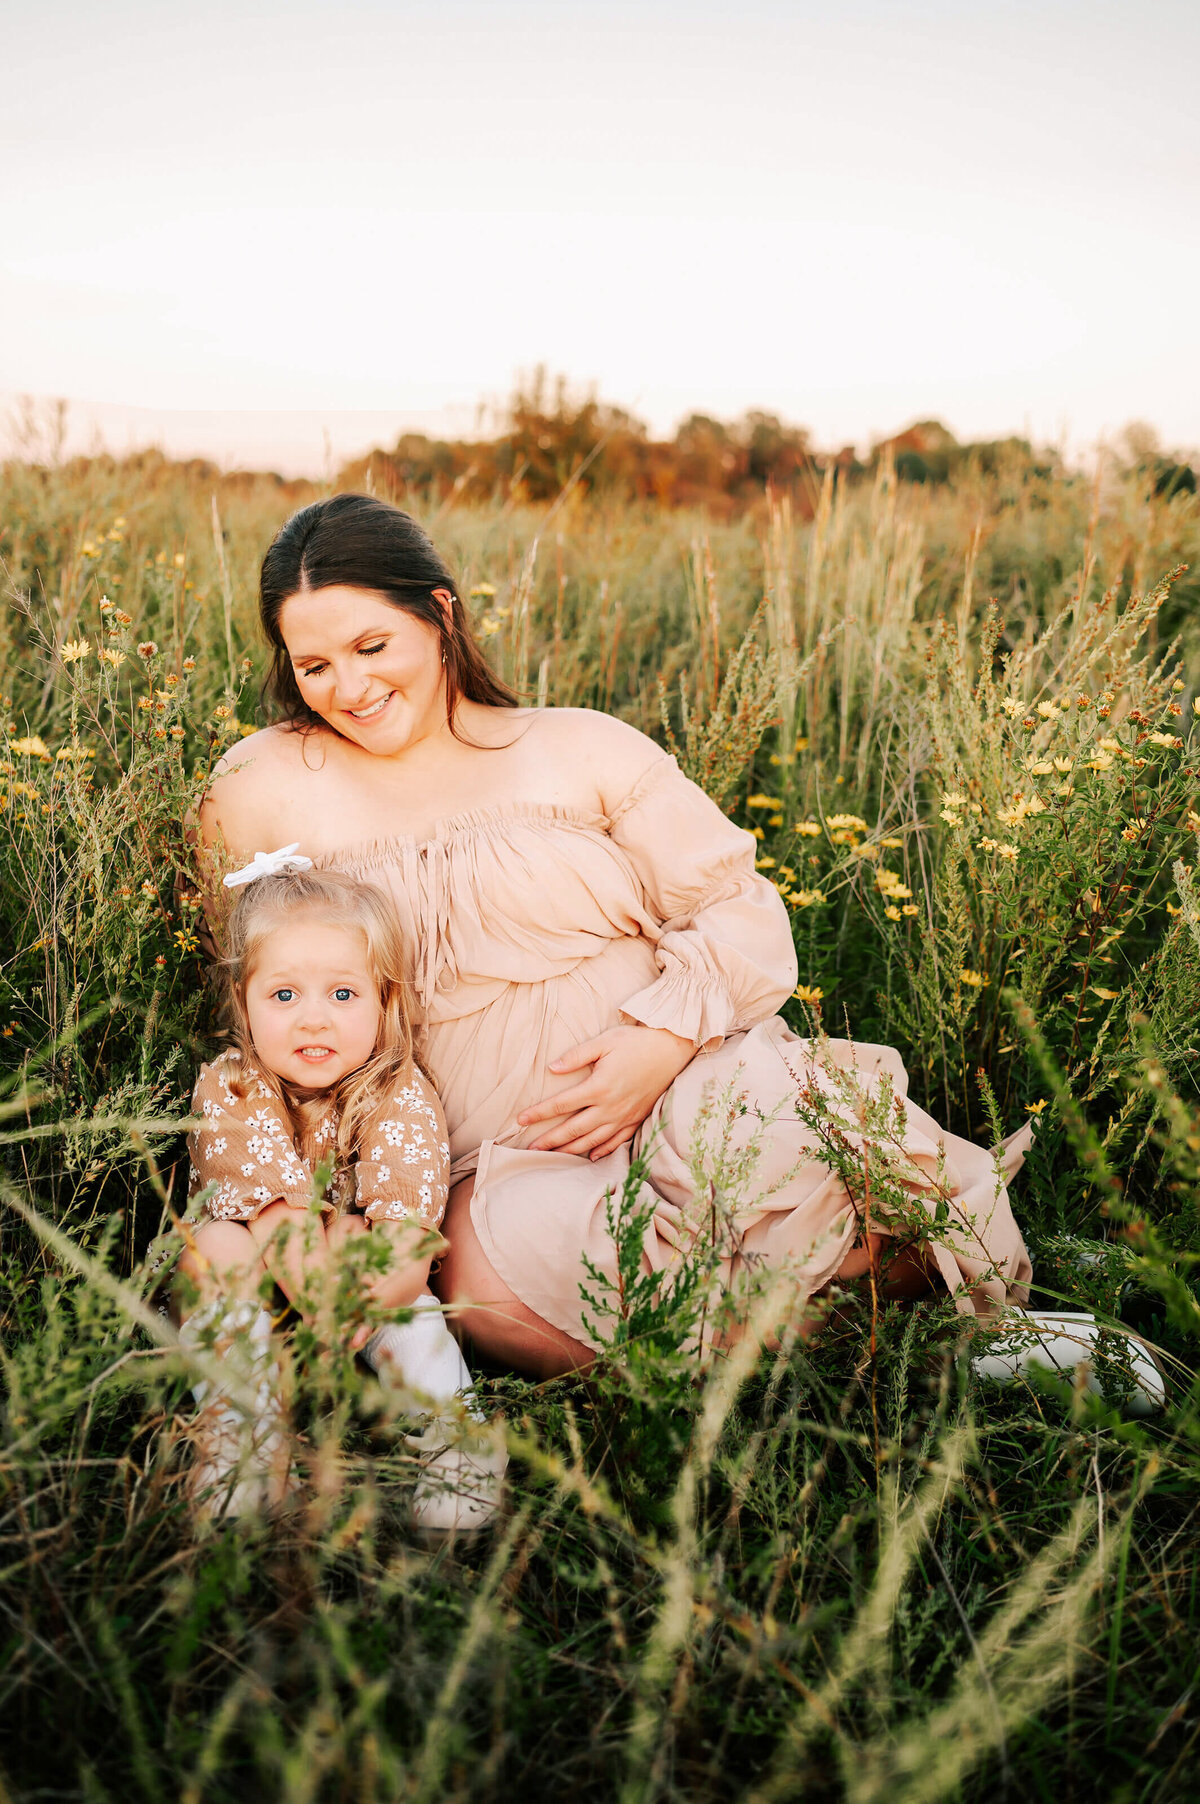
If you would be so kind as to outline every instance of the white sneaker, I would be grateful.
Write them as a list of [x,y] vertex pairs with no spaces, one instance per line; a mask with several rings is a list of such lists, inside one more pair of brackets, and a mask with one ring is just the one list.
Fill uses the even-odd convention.
[[399,1412],[423,1420],[424,1428],[404,1438],[422,1462],[411,1505],[413,1526],[437,1534],[472,1533],[490,1526],[501,1505],[508,1457],[501,1424],[489,1424],[476,1400],[467,1366],[433,1295],[427,1291],[415,1300],[413,1317],[405,1323],[389,1323],[377,1331],[363,1350],[363,1358],[376,1371]]
[[250,1302],[219,1299],[190,1316],[180,1327],[179,1341],[185,1349],[205,1350],[229,1371],[236,1398],[202,1378],[192,1389],[201,1410],[191,1430],[195,1458],[188,1484],[193,1510],[202,1522],[261,1514],[281,1504],[287,1496],[290,1474],[290,1454],[278,1390],[279,1370],[270,1353],[271,1322],[265,1310]]
[[1166,1397],[1164,1379],[1144,1342],[1126,1331],[1103,1327],[1090,1312],[1035,1312],[1013,1309],[1006,1313],[1003,1326],[994,1338],[990,1351],[972,1358],[972,1368],[980,1377],[1007,1385],[1033,1366],[1070,1376],[1081,1365],[1087,1366],[1086,1389],[1101,1398],[1106,1394],[1097,1372],[1097,1351],[1103,1336],[1108,1338],[1112,1353],[1121,1351],[1113,1343],[1125,1342],[1133,1388],[1121,1401],[1121,1409],[1130,1416],[1146,1416],[1162,1408]]

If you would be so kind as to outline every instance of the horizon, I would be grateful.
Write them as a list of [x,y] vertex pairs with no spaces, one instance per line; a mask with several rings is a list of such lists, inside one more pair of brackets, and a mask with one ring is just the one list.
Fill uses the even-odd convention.
[[[206,461],[223,473],[273,473],[287,480],[330,481],[345,467],[375,452],[389,453],[405,433],[450,443],[492,443],[505,435],[504,404],[496,402],[404,412],[383,410],[161,410],[0,393],[0,453],[18,461],[43,462],[57,458],[112,456],[116,461],[154,449],[173,462]],[[857,442],[835,437],[821,444],[810,433],[812,453],[820,459],[849,450],[865,462],[879,445],[921,424],[938,423],[961,445],[1026,439],[1035,453],[1056,455],[1068,469],[1089,466],[1130,432],[1149,437],[1166,455],[1200,464],[1197,447],[1165,444],[1151,422],[1129,420],[1116,432],[1088,444],[1073,443],[1065,432],[1057,440],[1038,438],[1017,428],[972,439],[957,431],[953,422],[919,410],[910,418]],[[652,441],[671,442],[686,419],[702,410],[690,409],[660,431],[626,410]],[[787,429],[806,430],[805,423],[777,416]],[[576,400],[589,391],[571,385],[568,392]],[[606,396],[596,395],[601,406],[621,407]],[[745,414],[720,422],[733,427]]]

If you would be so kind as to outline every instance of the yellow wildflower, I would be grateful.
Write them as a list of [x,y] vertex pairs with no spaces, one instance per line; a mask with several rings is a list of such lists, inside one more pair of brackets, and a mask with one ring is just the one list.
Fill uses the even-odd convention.
[[1087,768],[1096,772],[1103,772],[1113,768],[1114,758],[1106,752],[1100,751],[1088,763]]
[[85,557],[92,558],[96,557],[97,553],[95,544],[90,540],[85,540],[81,548],[81,555]]
[[980,848],[986,851],[993,852],[998,849],[998,842],[987,836],[982,836],[979,842]]
[[244,738],[251,736],[259,729],[252,723],[244,723],[239,725],[238,732],[239,737]]
[[472,587],[469,594],[472,599],[494,597],[497,591],[494,585],[486,582],[482,582]]
[[1008,843],[1001,843],[996,846],[996,850],[999,857],[1009,861],[1016,861],[1018,854],[1018,849],[1014,844]]
[[821,987],[799,984],[793,993],[795,999],[814,1005],[818,1004],[823,1000],[824,992]]
[[81,660],[87,656],[91,649],[89,640],[85,637],[65,641],[61,647],[60,653],[62,660],[65,664],[73,663]]
[[1134,817],[1126,827],[1122,830],[1121,837],[1124,842],[1131,843],[1140,837],[1141,833],[1147,828],[1148,822],[1143,817]]
[[890,904],[885,907],[884,913],[887,918],[894,921],[898,921],[902,918],[900,907]]
[[768,856],[763,856],[755,860],[755,867],[759,870],[765,870],[775,868],[775,860]]
[[1022,702],[1010,697],[1004,699],[1001,705],[1010,718],[1016,716],[1022,712]]
[[809,749],[809,738],[804,735],[796,737],[795,744],[795,750],[802,751]]
[[1171,749],[1180,749],[1182,745],[1182,740],[1168,733],[1153,732],[1148,735],[1148,743]]
[[12,740],[9,748],[19,755],[49,761],[51,756],[40,735],[35,734]]
[[987,986],[990,981],[988,977],[970,968],[962,968],[959,973],[960,982],[971,988],[980,989]]
[[1043,1098],[1025,1105],[1027,1113],[1036,1116],[1040,1115],[1047,1106],[1047,1099]]
[[919,912],[918,906],[914,903],[907,903],[902,905],[901,912],[903,916],[908,917],[916,916]]
[[1183,682],[1177,679],[1172,683],[1172,692],[1176,694],[1182,693],[1185,686]]
[[954,792],[943,797],[944,806],[955,808],[966,805],[968,798],[964,795],[958,792]]
[[956,826],[961,824],[961,817],[949,808],[945,808],[940,811],[940,817],[951,826]]
[[781,878],[793,880],[796,874],[793,868],[787,865],[779,865],[779,874]]
[[871,860],[877,860],[880,854],[877,846],[866,844],[853,846],[852,856],[862,859]]
[[810,890],[801,888],[791,892],[790,899],[794,905],[800,908],[805,908],[821,904],[826,900],[823,893],[818,890]]
[[757,793],[747,797],[747,807],[755,809],[778,809],[782,804],[780,799],[761,793]]
[[1030,763],[1027,767],[1031,774],[1038,775],[1050,775],[1055,767],[1054,762],[1044,759]]
[[1094,995],[1106,1001],[1116,1000],[1118,996],[1119,992],[1097,985],[1092,985],[1091,990]]
[[1192,707],[1194,715],[1200,718],[1200,696],[1193,699]]
[[768,825],[773,828],[778,828],[783,826],[783,814],[776,814],[768,817]]
[[99,660],[117,670],[124,661],[125,654],[117,649],[107,647],[98,652]]
[[890,849],[901,849],[904,843],[902,839],[894,836],[890,836],[882,839],[880,843],[883,848]]
[[1037,705],[1037,713],[1046,719],[1055,719],[1058,715],[1058,708],[1056,703],[1048,701],[1043,701]]
[[180,569],[184,568],[186,562],[185,555],[181,553],[174,554],[173,563],[175,568]]
[[749,830],[753,836],[760,841],[765,838],[764,830],[760,827],[756,826]]
[[810,838],[819,836],[821,832],[820,824],[810,820],[796,823],[793,830],[797,836]]
[[1074,793],[1073,787],[1069,782],[1064,782],[1056,786],[1054,793],[1059,796],[1064,798],[1068,797]]
[[838,814],[827,817],[826,824],[830,829],[863,832],[867,831],[867,823],[858,816],[849,814]]
[[1053,768],[1061,774],[1069,773],[1073,767],[1073,762],[1070,758],[1056,757],[1053,761]]

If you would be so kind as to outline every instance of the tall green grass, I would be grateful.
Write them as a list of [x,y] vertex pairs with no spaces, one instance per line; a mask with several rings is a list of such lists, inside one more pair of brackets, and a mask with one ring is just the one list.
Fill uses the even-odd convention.
[[[0,640],[7,745],[0,789],[0,1260],[5,1404],[0,1469],[0,1778],[12,1798],[505,1799],[518,1794],[628,1800],[1186,1798],[1200,1779],[1197,1418],[1200,904],[1193,875],[1200,811],[1194,499],[1157,499],[1135,475],[1067,480],[1016,464],[935,490],[899,485],[885,464],[871,486],[821,492],[805,522],[781,498],[731,524],[565,497],[555,508],[410,504],[453,558],[496,666],[537,702],[608,707],[660,736],[760,840],[760,863],[791,909],[805,993],[790,1018],[900,1046],[918,1101],[981,1141],[1035,1115],[1035,1149],[1013,1192],[1046,1303],[1091,1308],[1157,1343],[1170,1381],[1167,1411],[1138,1422],[1121,1413],[1119,1357],[1109,1401],[1051,1382],[989,1392],[971,1373],[969,1333],[945,1305],[903,1309],[852,1287],[833,1300],[822,1333],[701,1358],[686,1329],[706,1290],[626,1299],[624,1327],[588,1382],[486,1381],[507,1416],[516,1473],[510,1510],[488,1546],[452,1553],[416,1547],[403,1529],[410,1460],[360,1373],[298,1335],[284,1350],[303,1499],[284,1521],[195,1537],[183,1498],[189,1370],[156,1300],[187,1180],[181,1136],[190,1076],[213,1031],[183,817],[224,744],[257,718],[256,561],[279,520],[312,491],[262,478],[220,480],[146,460],[0,471],[0,544],[10,589]],[[784,1305],[766,1289],[751,1302],[759,1327],[777,1326]]]

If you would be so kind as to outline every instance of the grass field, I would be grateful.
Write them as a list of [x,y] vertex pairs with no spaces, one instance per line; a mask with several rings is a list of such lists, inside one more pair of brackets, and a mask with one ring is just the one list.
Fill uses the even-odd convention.
[[704,1295],[637,1299],[589,1382],[488,1381],[511,1427],[512,1506],[488,1545],[452,1555],[415,1546],[402,1529],[407,1462],[355,1370],[296,1335],[287,1354],[305,1499],[285,1521],[195,1538],[183,1499],[189,1376],[154,1299],[163,1234],[187,1187],[181,1133],[191,1078],[214,1029],[198,940],[196,883],[179,823],[224,744],[259,721],[255,573],[270,534],[315,488],[141,461],[0,468],[0,681],[6,737],[0,786],[0,1287],[5,1399],[0,1474],[0,1797],[97,1800],[742,1800],[1184,1800],[1200,1790],[1200,1038],[1200,638],[1197,501],[1110,466],[1094,480],[1041,471],[1015,457],[938,487],[900,484],[886,460],[870,481],[765,502],[726,522],[572,494],[546,507],[399,493],[455,562],[495,666],[538,703],[606,707],[665,739],[729,812],[760,835],[760,866],[788,901],[803,981],[788,1018],[901,1049],[918,1102],[984,1144],[1035,1116],[1036,1144],[1013,1193],[1044,1305],[1089,1308],[1153,1341],[1169,1378],[1166,1410],[1137,1420],[1124,1407],[1120,1337],[1101,1361],[1106,1396],[1048,1382],[989,1389],[971,1372],[969,1331],[943,1305],[904,1309],[848,1289],[820,1337],[698,1365],[679,1337]]

